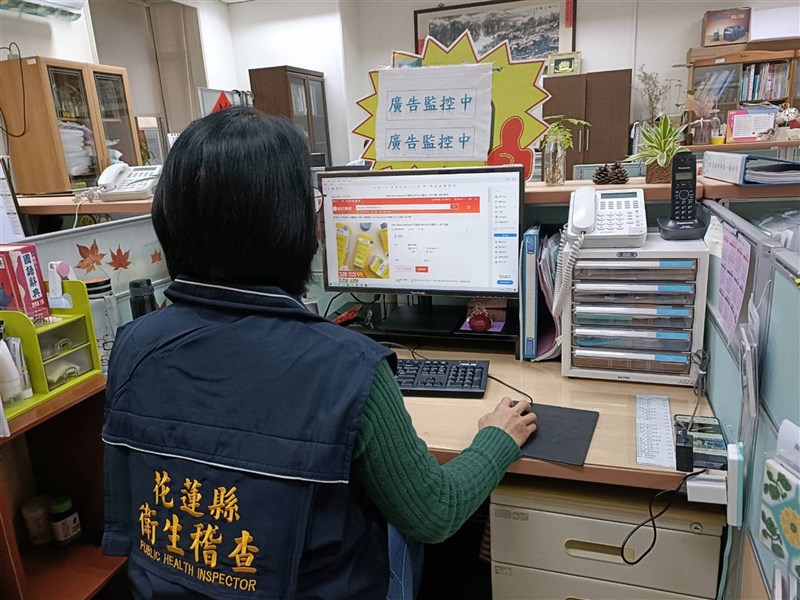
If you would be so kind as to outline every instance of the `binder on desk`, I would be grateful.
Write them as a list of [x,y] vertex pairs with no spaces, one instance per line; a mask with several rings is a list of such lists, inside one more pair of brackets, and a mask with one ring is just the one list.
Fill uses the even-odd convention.
[[[555,264],[559,242],[559,234],[549,238],[540,239],[539,226],[534,226],[523,235],[523,251],[521,255],[521,273],[523,281],[520,305],[522,341],[521,360],[541,361],[560,357],[560,318],[556,318],[552,313]],[[544,300],[544,305],[539,305],[540,290]]]
[[781,159],[763,157],[759,156],[724,152],[706,151],[703,156],[703,165],[702,176],[744,186],[767,185],[784,185],[800,183],[800,163]]
[[538,310],[538,296],[539,292],[538,279],[538,269],[540,242],[539,235],[539,225],[534,225],[523,234],[522,250],[520,255],[521,265],[521,280],[520,317],[522,337],[522,346],[520,354],[522,360],[534,360],[537,352]]

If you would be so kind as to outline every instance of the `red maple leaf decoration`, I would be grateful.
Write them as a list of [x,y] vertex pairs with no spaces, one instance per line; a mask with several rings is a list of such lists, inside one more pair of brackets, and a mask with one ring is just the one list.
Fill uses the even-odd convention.
[[154,253],[150,255],[152,263],[156,263],[161,261],[162,260],[162,256],[161,251],[154,251]]
[[101,266],[106,253],[100,253],[95,239],[89,248],[78,243],[77,246],[81,259],[75,266],[77,268],[84,269],[87,274],[95,270],[95,266]]
[[107,264],[113,267],[115,271],[122,269],[126,269],[130,266],[131,262],[129,259],[130,250],[126,251],[127,252],[122,251],[121,247],[119,244],[117,252],[111,251],[111,260]]

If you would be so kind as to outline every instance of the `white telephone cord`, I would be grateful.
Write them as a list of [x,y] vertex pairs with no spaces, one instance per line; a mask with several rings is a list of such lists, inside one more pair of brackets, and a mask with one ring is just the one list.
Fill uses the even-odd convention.
[[557,259],[557,265],[555,281],[556,286],[555,293],[556,298],[553,307],[553,313],[556,318],[561,318],[561,313],[566,299],[571,290],[573,270],[578,258],[578,253],[583,243],[585,234],[581,232],[580,237],[572,241],[572,246],[570,250],[566,265],[564,265],[563,256],[567,243],[567,224],[562,230]]

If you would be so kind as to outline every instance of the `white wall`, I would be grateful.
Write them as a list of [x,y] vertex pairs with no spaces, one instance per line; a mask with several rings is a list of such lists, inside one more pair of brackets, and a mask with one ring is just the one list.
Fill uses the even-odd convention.
[[332,160],[333,164],[341,164],[349,160],[342,30],[338,2],[333,0],[322,0],[311,2],[269,0],[228,5],[238,85],[239,89],[250,89],[248,70],[252,68],[287,65],[324,72]]
[[39,56],[86,62],[97,62],[91,18],[85,2],[83,14],[77,21],[67,21],[26,15],[13,11],[0,11],[0,45],[6,46],[11,42],[18,43],[23,56]]
[[[576,17],[576,50],[582,51],[582,72],[590,72],[629,68],[634,70],[643,63],[649,71],[658,70],[662,79],[675,78],[686,82],[687,74],[686,68],[672,68],[673,64],[684,64],[688,48],[699,46],[701,23],[704,11],[748,5],[757,10],[781,6],[797,6],[797,0],[577,0]],[[357,0],[358,29],[360,33],[357,69],[364,74],[362,78],[348,77],[356,82],[354,88],[348,88],[348,98],[354,100],[370,91],[366,71],[388,63],[392,50],[413,50],[414,10],[435,7],[439,2],[404,0]],[[644,107],[636,92],[633,97],[632,118],[639,118]],[[449,0],[445,5],[464,3]]]

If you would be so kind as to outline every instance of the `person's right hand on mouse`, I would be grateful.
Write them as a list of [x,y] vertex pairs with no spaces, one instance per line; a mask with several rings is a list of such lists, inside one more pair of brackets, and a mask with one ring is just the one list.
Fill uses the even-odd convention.
[[504,397],[493,411],[485,415],[479,419],[479,429],[491,426],[497,427],[510,435],[518,445],[522,446],[529,436],[537,430],[537,417],[531,409],[531,403],[526,399],[515,403],[510,397]]

